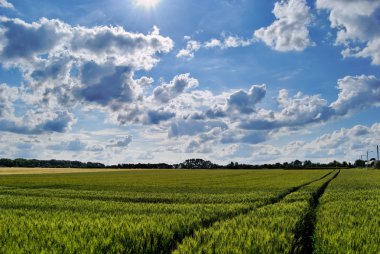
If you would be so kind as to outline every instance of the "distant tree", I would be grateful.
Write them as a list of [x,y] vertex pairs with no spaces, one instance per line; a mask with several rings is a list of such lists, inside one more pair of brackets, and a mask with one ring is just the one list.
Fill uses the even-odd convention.
[[300,160],[296,160],[291,163],[294,168],[301,168],[302,166],[302,162]]
[[312,167],[312,162],[309,160],[305,160],[303,163],[303,167],[305,168],[309,168]]
[[211,161],[207,161],[202,159],[190,159],[186,160],[182,163],[180,165],[181,168],[190,169],[207,169],[216,168],[219,166],[215,164],[214,165]]
[[356,160],[354,164],[356,168],[357,167],[365,167],[365,161],[363,160],[357,159],[359,160]]

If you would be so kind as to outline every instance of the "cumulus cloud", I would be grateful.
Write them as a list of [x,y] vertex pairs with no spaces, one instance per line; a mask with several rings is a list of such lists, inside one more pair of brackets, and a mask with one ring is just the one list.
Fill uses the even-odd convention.
[[202,142],[198,140],[190,140],[185,143],[183,148],[183,152],[188,153],[211,153],[212,151],[210,144]]
[[230,95],[228,99],[227,103],[229,110],[236,111],[239,113],[249,114],[253,112],[254,110],[254,106],[264,98],[266,94],[266,85],[262,84],[264,85],[255,85],[251,86],[250,90],[247,92],[243,90],[240,90]]
[[224,144],[238,143],[249,144],[256,144],[261,143],[267,140],[268,136],[269,135],[265,132],[261,131],[250,131],[238,130],[234,129],[236,130],[228,130],[224,132],[221,136],[220,142]]
[[13,103],[13,102],[17,97],[18,91],[16,88],[12,88],[5,84],[0,84],[0,119],[6,119],[12,116],[14,112]]
[[17,133],[22,134],[39,134],[47,132],[65,132],[71,129],[72,125],[75,121],[74,116],[70,113],[66,111],[47,112],[41,111],[29,110],[23,118],[19,118],[15,117],[4,119],[0,119],[0,131],[4,131]]
[[144,118],[143,123],[146,124],[158,124],[163,121],[166,121],[176,116],[174,112],[166,111],[162,109],[157,109],[159,110],[149,110]]
[[[292,96],[290,96],[288,91],[284,89],[280,90],[277,99],[278,109],[268,109],[257,107],[257,103],[263,99],[266,93],[266,85],[255,85],[251,87],[249,91],[241,90],[225,95],[225,102],[220,102],[211,106],[202,114],[194,114],[192,118],[196,120],[207,119],[219,119],[226,122],[230,128],[231,127],[252,131],[265,131],[267,132],[284,128],[298,128],[312,124],[318,124],[338,118],[347,116],[351,113],[380,105],[380,84],[379,79],[373,76],[347,76],[342,79],[338,80],[338,86],[339,92],[336,100],[329,104],[326,100],[319,95],[305,95],[299,92]],[[226,137],[226,142],[232,142],[239,139]]]
[[380,127],[380,123],[376,123],[371,126],[356,125],[351,128],[343,128],[323,135],[313,140],[312,142],[305,144],[304,148],[309,151],[313,149],[320,153],[328,154],[334,151],[331,155],[337,154],[343,154],[351,160],[357,159],[359,155],[363,153],[363,149],[371,147],[375,147],[377,145],[377,141],[380,137],[379,133]]
[[[25,83],[21,86],[21,91],[17,105],[24,107],[37,106],[38,110],[27,112],[30,114],[44,111],[47,121],[44,125],[40,124],[25,125],[22,119],[15,120],[7,119],[2,128],[15,132],[63,131],[70,128],[72,121],[72,117],[61,117],[59,121],[53,121],[52,115],[60,115],[56,112],[70,110],[80,105],[87,110],[97,108],[116,115],[116,119],[122,119],[119,123],[125,122],[125,115],[131,115],[136,108],[142,103],[144,90],[153,82],[152,78],[144,76],[136,79],[135,75],[136,71],[152,69],[159,60],[158,56],[171,50],[174,44],[170,38],[161,36],[156,26],[149,34],[133,33],[126,31],[122,27],[100,26],[93,27],[71,26],[59,20],[51,20],[44,18],[36,22],[28,23],[22,20],[2,17],[0,21],[0,58],[2,66],[19,68],[22,73]],[[181,87],[182,81],[180,76],[172,85],[162,86],[169,96],[176,96],[188,87]],[[2,98],[1,103],[1,115],[9,114],[15,104]],[[152,122],[156,122],[154,113],[150,113]],[[188,86],[194,85],[194,81],[190,77]],[[64,125],[63,120],[71,121]],[[144,117],[136,117],[141,121]],[[142,111],[134,112],[139,115]]]
[[[296,159],[303,160],[310,159],[314,161],[327,162],[334,160],[353,162],[365,153],[366,149],[370,149],[375,148],[380,137],[379,133],[380,127],[380,123],[376,123],[371,126],[356,125],[350,128],[342,128],[322,135],[308,142],[297,140],[292,141],[283,145],[262,143],[245,146],[245,151],[249,151],[247,155],[253,161],[263,163],[288,162]],[[228,152],[224,157],[235,156],[236,145],[234,143],[235,148]],[[372,157],[376,154],[373,153],[369,155]]]
[[312,123],[316,123],[327,120],[331,114],[328,107],[327,102],[318,95],[310,96],[299,93],[292,97],[289,97],[288,91],[284,89],[280,90],[277,100],[280,110],[278,111],[259,110],[254,114],[240,123],[241,128],[255,130],[267,130],[285,127],[301,126]]
[[14,9],[14,8],[13,4],[9,2],[6,0],[0,0],[0,9],[1,7],[5,8]]
[[223,103],[218,103],[213,105],[205,112],[205,116],[212,119],[216,118],[220,118],[229,117],[234,118],[240,114],[250,114],[254,112],[256,104],[260,102],[264,98],[266,94],[266,84],[260,85],[252,85],[248,91],[242,90],[235,91],[230,93],[226,93],[223,95],[224,99]]
[[6,42],[0,50],[0,57],[4,63],[11,64],[20,59],[31,60],[42,57],[41,55],[45,54],[62,47],[70,34],[68,25],[65,24],[58,20],[49,20],[43,17],[39,22],[27,23],[19,19],[10,19],[2,17],[0,20],[1,40]]
[[79,93],[81,97],[85,100],[89,102],[93,102],[104,106],[109,105],[112,100],[116,100],[120,102],[129,102],[133,100],[134,93],[132,88],[134,81],[131,72],[130,68],[126,67],[116,67],[112,74],[108,75],[102,77],[98,83],[89,84],[80,89]]
[[51,150],[64,151],[64,150],[66,151],[79,152],[85,150],[87,146],[86,144],[78,139],[74,139],[76,140],[66,141],[64,141],[60,143],[52,145],[47,146],[47,148]]
[[194,58],[196,52],[203,48],[205,49],[216,48],[224,49],[241,47],[245,47],[253,44],[255,40],[251,38],[247,39],[242,38],[237,36],[229,35],[222,34],[221,38],[213,38],[207,41],[203,42],[198,41],[194,40],[188,40],[185,48],[180,50],[175,57],[190,60]]
[[329,18],[331,25],[331,27],[337,30],[336,44],[342,45],[346,48],[342,52],[343,57],[368,57],[372,59],[372,64],[379,65],[380,63],[380,21],[378,17],[380,9],[380,2],[371,0],[352,1],[336,0],[316,0],[316,8],[327,10],[329,13]]
[[196,87],[199,84],[197,79],[190,77],[190,76],[189,72],[185,74],[181,74],[174,77],[172,81],[171,82],[167,84],[163,84],[155,88],[153,92],[154,99],[162,103],[166,103],[170,101],[172,99],[176,97],[188,89]]
[[107,62],[111,59],[116,65],[127,65],[137,69],[141,69],[150,70],[159,60],[153,56],[157,53],[167,53],[173,48],[173,43],[170,38],[161,36],[157,27],[156,26],[150,34],[146,35],[138,33],[131,33],[126,31],[121,27],[96,27],[92,28],[78,27],[72,27],[72,33],[71,48],[73,53],[79,58],[95,61],[99,63],[103,63]]
[[252,44],[255,41],[252,39],[246,39],[236,36],[231,35],[225,36],[227,35],[222,34],[222,38],[220,39],[213,38],[208,41],[204,42],[203,47],[206,48],[214,48],[218,47],[222,49],[234,48],[241,47],[246,47]]
[[338,79],[338,88],[340,91],[337,100],[331,104],[336,113],[340,115],[344,115],[351,112],[365,109],[371,106],[380,106],[380,80],[374,76],[368,76],[362,75],[360,76],[347,76],[342,79]]
[[190,60],[190,59],[194,58],[194,52],[198,51],[201,47],[201,43],[197,41],[193,40],[189,40],[188,42],[187,40],[187,44],[185,49],[181,49],[176,56],[178,58],[182,58]]
[[170,126],[169,133],[169,137],[190,136],[194,136],[203,133],[209,132],[216,128],[219,129],[224,130],[228,129],[228,125],[224,122],[222,121],[208,120],[204,121],[190,120],[179,120],[175,122],[173,122]]
[[132,141],[132,136],[130,135],[129,135],[125,136],[125,137],[113,140],[111,140],[109,145],[107,146],[110,147],[127,147]]
[[262,40],[265,44],[278,51],[302,51],[306,48],[315,44],[310,40],[309,35],[308,26],[310,25],[311,19],[310,9],[305,0],[288,0],[290,1],[281,0],[280,2],[276,2],[272,13],[275,15],[276,19],[270,26],[261,28],[254,32],[254,36],[258,39]]

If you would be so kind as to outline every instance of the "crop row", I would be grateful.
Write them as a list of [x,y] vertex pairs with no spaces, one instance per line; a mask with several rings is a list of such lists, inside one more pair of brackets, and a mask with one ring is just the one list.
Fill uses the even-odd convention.
[[[123,174],[99,173],[96,182],[92,184],[93,174],[80,174],[64,175],[61,183],[49,176],[22,176],[2,177],[0,191],[0,253],[71,253],[75,252],[98,253],[167,253],[176,247],[178,242],[202,228],[207,228],[219,221],[221,223],[249,212],[272,201],[295,187],[319,178],[326,174],[326,171],[314,171],[309,174],[304,172],[296,174],[291,171],[265,172],[239,171],[235,172],[217,171],[195,172],[193,178],[188,172],[180,173],[172,171],[174,175],[168,175],[169,179],[157,181],[149,187],[145,187],[136,180],[143,180],[141,175],[125,173],[122,183],[119,179]],[[181,184],[192,186],[200,185],[197,189],[190,188],[191,191],[185,192]],[[116,180],[121,188],[110,185],[111,180]],[[144,177],[148,178],[152,177],[152,173],[148,171]],[[168,187],[174,194],[169,194]],[[208,183],[205,176],[210,177]],[[180,189],[177,193],[172,189]],[[225,181],[231,176],[230,182]],[[239,188],[239,178],[242,183]],[[143,183],[149,181],[144,178]],[[204,176],[200,181],[202,172]]]
[[379,242],[380,236],[380,172],[376,170],[362,170],[346,170],[327,188],[325,193],[321,199],[320,205],[317,210],[317,220],[316,229],[314,237],[314,253],[380,253],[380,246]]
[[[307,185],[298,190],[287,195],[280,201],[270,205],[263,206],[253,210],[246,214],[242,214],[231,219],[215,223],[212,227],[200,229],[191,236],[184,239],[175,251],[175,253],[291,253],[295,251],[300,251],[301,247],[297,238],[297,231],[304,226],[304,219],[309,210],[311,201],[313,197],[318,191],[328,180],[324,178],[320,180]],[[328,177],[332,179],[333,175]]]

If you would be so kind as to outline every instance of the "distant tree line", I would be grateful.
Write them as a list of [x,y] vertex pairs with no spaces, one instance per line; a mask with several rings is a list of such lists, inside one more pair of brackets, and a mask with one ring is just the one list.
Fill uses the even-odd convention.
[[[102,163],[94,162],[86,162],[62,160],[48,160],[26,159],[19,158],[17,159],[10,159],[2,158],[0,161],[0,167],[24,167],[57,168],[109,168],[132,169],[176,169],[308,169],[331,168],[343,168],[366,167],[366,161],[362,160],[356,160],[354,164],[345,162],[339,162],[335,160],[328,163],[314,163],[309,160],[302,161],[296,160],[289,162],[269,164],[251,165],[253,164],[240,164],[237,162],[231,162],[226,165],[215,164],[210,161],[201,159],[189,159],[179,164],[155,163],[132,163],[124,164],[106,165]],[[377,161],[374,165],[378,168],[380,167],[380,163]]]
[[0,160],[0,167],[33,167],[38,168],[36,167],[43,168],[103,168],[107,167],[104,164],[95,162],[82,162],[78,161],[58,160],[47,160],[25,159],[20,158],[16,159],[9,159],[3,158],[1,159]]

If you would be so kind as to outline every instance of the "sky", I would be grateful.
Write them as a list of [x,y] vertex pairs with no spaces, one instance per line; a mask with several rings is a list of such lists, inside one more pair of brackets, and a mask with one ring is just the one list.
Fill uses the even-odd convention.
[[380,144],[380,0],[286,0],[273,1],[251,0],[70,0],[60,1],[38,0],[0,0],[0,157],[8,158],[58,159],[102,162],[107,164],[124,163],[178,163],[190,158],[200,158],[224,164],[234,161],[241,163],[261,164],[299,160],[311,160],[315,162],[328,162],[335,160],[353,162],[363,156],[376,157],[376,146]]

